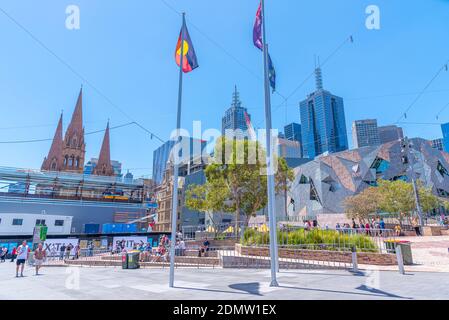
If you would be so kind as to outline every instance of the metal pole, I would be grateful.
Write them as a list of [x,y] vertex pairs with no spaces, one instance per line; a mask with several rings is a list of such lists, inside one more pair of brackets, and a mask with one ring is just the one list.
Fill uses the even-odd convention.
[[274,161],[272,152],[271,135],[272,124],[271,115],[271,103],[269,79],[268,52],[268,45],[266,40],[265,23],[265,11],[264,0],[261,0],[262,22],[263,37],[264,49],[263,53],[264,59],[264,80],[265,102],[266,133],[267,163],[268,177],[267,175],[268,198],[268,209],[270,228],[270,247],[271,269],[271,287],[277,287],[278,283],[276,277],[277,265],[278,261],[277,256],[277,236],[275,210],[275,192],[274,188],[275,184],[274,177]]
[[415,198],[416,208],[418,214],[421,231],[424,226],[423,219],[422,210],[420,202],[419,193],[416,181],[414,167],[413,169],[414,164],[414,160],[413,155],[410,154],[410,146],[408,138],[409,137],[405,137],[404,140],[405,148],[407,156],[409,167],[410,174],[412,182],[414,195]]
[[405,274],[404,264],[403,262],[402,249],[400,245],[397,245],[395,250],[396,250],[397,261],[398,263],[399,273],[403,275]]
[[[177,221],[178,199],[178,187],[179,167],[179,163],[176,155],[173,153],[174,166],[173,179],[172,206],[172,217],[171,236],[170,259],[170,268],[169,287],[172,288],[174,287],[174,278],[175,256],[175,245],[176,241]],[[177,114],[176,137],[177,143],[179,143],[180,137],[181,118],[182,96],[183,73],[184,51],[184,35],[185,17],[185,13],[182,14],[183,22],[183,27],[181,33],[181,47],[179,79],[178,105]],[[177,151],[176,145],[173,150]]]

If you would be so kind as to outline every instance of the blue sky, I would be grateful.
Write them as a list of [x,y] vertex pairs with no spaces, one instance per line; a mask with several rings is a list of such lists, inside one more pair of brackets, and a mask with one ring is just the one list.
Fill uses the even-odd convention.
[[[266,0],[268,39],[278,78],[278,91],[288,97],[314,69],[314,54],[325,60],[351,33],[356,41],[344,45],[323,68],[325,88],[344,98],[348,132],[355,119],[377,118],[380,125],[395,123],[404,111],[449,57],[449,0],[368,0],[319,0],[309,1],[287,0]],[[128,115],[126,116],[84,82],[84,107],[86,132],[104,129],[109,118],[113,127],[130,121],[129,117],[138,121],[165,140],[175,126],[178,72],[173,56],[181,21],[179,15],[159,0],[108,1],[104,0],[74,0],[8,1],[0,0],[0,6],[36,38],[98,89],[111,101]],[[258,0],[164,0],[177,11],[186,11],[191,35],[201,67],[185,77],[183,116],[183,127],[191,129],[193,120],[201,120],[204,129],[221,127],[221,117],[230,103],[234,84],[238,85],[243,103],[248,108],[256,126],[264,126],[262,70],[261,53],[252,46],[252,28]],[[82,80],[0,12],[0,38],[3,46],[0,52],[0,141],[52,138],[60,112],[64,110],[66,127],[72,112]],[[127,127],[111,131],[112,157],[123,162],[124,169],[129,168],[138,176],[151,174],[152,152],[161,144],[137,127]],[[407,122],[433,123],[449,121],[449,108],[442,113],[439,122],[435,118],[437,112],[449,102],[449,72],[442,72],[408,114]],[[0,144],[0,166],[39,168],[51,142],[24,144]],[[278,95],[273,95],[273,125],[281,129],[286,122],[299,122],[298,102],[314,89],[314,82],[311,78],[286,102]],[[406,135],[433,139],[441,136],[439,125],[405,124]],[[372,4],[378,5],[381,13],[381,30],[365,29],[365,8]],[[77,4],[81,12],[81,30],[65,29],[66,6]],[[103,134],[88,135],[86,160],[98,154]]]

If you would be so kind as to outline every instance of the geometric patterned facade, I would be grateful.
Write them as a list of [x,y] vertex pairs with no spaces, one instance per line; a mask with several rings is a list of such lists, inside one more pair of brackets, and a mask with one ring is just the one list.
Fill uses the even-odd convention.
[[[378,179],[389,180],[403,180],[410,183],[410,179],[407,175],[407,166],[402,163],[401,155],[401,141],[395,141],[375,147],[365,147],[316,158],[315,160],[294,169],[295,173],[295,179],[290,190],[288,202],[294,204],[293,209],[288,210],[290,216],[314,216],[324,214],[339,214],[344,213],[344,199],[359,193],[370,186],[376,186]],[[414,160],[414,168],[415,175],[426,187],[430,187],[435,195],[442,197],[449,197],[449,154],[432,148],[431,142],[420,138],[410,140],[411,144],[410,153]]]

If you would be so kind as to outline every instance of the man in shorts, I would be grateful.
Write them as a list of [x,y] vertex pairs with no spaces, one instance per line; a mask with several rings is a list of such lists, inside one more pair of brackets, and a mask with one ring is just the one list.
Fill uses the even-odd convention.
[[16,277],[19,277],[18,272],[19,274],[19,267],[21,267],[21,275],[19,276],[23,277],[23,273],[25,264],[28,258],[29,247],[28,246],[26,241],[24,241],[21,243],[23,244],[18,247],[17,251],[16,270]]
[[42,243],[39,243],[37,248],[34,253],[35,268],[36,272],[36,276],[39,275],[39,270],[42,266],[45,258],[46,258],[46,250],[43,249],[43,247]]

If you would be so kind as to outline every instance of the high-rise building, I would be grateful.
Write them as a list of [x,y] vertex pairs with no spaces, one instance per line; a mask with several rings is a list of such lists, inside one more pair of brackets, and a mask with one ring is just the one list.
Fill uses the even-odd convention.
[[[169,140],[153,152],[153,174],[152,179],[156,184],[160,184],[163,180],[164,174],[167,168],[167,163],[170,159],[170,155],[175,145],[175,141]],[[193,137],[181,137],[181,142],[180,142],[183,147],[183,149],[188,147],[190,150],[181,150],[181,154],[179,156],[181,161],[185,161],[190,155],[190,159],[194,158],[201,157],[204,150],[206,148],[207,142],[202,140],[191,138]]]
[[384,126],[378,127],[378,130],[381,144],[383,144],[399,140],[404,138],[403,130],[402,128],[395,125],[390,125],[388,126]]
[[438,139],[431,140],[432,147],[435,149],[442,151],[444,151],[444,144],[443,139],[440,138]]
[[370,146],[376,146],[380,145],[380,138],[378,129],[377,120],[373,119],[368,119],[364,120],[357,120],[353,122],[352,128],[352,132],[354,148],[358,148]]
[[297,123],[292,123],[290,124],[285,126],[284,129],[285,133],[284,138],[291,141],[296,141],[299,143],[300,147],[300,155],[298,156],[302,157],[302,149],[301,144],[302,146],[302,140],[301,125]]
[[226,111],[224,116],[222,119],[222,133],[223,137],[226,134],[226,130],[233,130],[237,138],[242,138],[247,137],[248,133],[248,125],[251,121],[251,117],[248,113],[246,108],[242,107],[242,103],[240,99],[240,95],[237,89],[237,86],[235,86],[235,90],[233,94],[233,100],[230,108]]
[[319,66],[315,71],[316,81],[316,91],[309,95],[306,100],[302,101],[300,105],[303,157],[314,158],[319,155],[325,153],[331,153],[343,151],[348,149],[348,145],[343,98],[334,95],[323,89],[323,85],[321,69]]
[[443,142],[444,150],[445,152],[449,152],[449,123],[444,123],[446,124],[442,124],[441,127],[443,135]]

